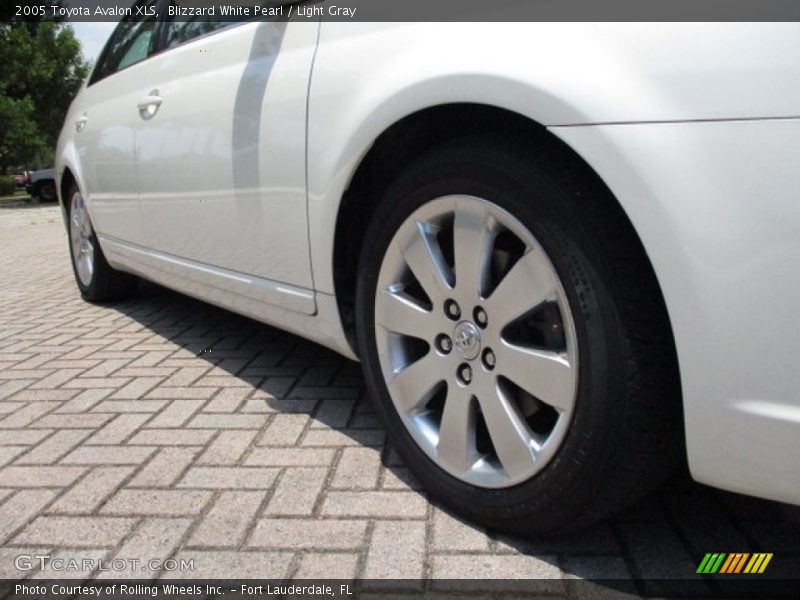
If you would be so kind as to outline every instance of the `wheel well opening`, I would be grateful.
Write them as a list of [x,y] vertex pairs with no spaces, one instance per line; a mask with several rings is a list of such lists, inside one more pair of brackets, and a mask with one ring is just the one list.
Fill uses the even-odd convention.
[[69,212],[69,207],[67,201],[67,194],[71,186],[75,184],[75,179],[69,168],[65,168],[61,181],[59,192],[59,200],[65,211]]
[[539,124],[522,115],[494,107],[471,104],[458,104],[433,107],[406,117],[385,131],[375,142],[357,169],[344,195],[337,220],[333,261],[336,296],[344,327],[351,345],[355,349],[355,295],[359,256],[366,230],[385,190],[410,164],[427,151],[441,144],[450,143],[461,138],[489,137],[507,145],[510,150],[531,157],[544,167],[557,183],[576,199],[576,206],[586,213],[587,235],[604,239],[610,255],[615,256],[623,249],[624,259],[614,261],[612,268],[636,273],[635,285],[623,294],[633,302],[650,301],[663,318],[662,335],[666,337],[674,355],[674,339],[661,289],[644,247],[628,217],[614,195],[592,168],[567,145]]
[[343,197],[337,219],[333,261],[335,289],[340,312],[351,346],[355,349],[354,322],[354,300],[358,263],[363,238],[379,200],[388,186],[412,162],[427,151],[439,145],[462,137],[479,135],[512,136],[522,135],[533,140],[548,134],[542,126],[516,113],[489,106],[473,104],[452,104],[432,107],[408,116],[395,124],[378,137],[358,167]]

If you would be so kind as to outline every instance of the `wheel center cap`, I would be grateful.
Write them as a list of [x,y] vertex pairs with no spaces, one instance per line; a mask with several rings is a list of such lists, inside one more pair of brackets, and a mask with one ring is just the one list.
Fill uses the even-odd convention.
[[453,337],[454,343],[459,352],[465,359],[472,360],[478,356],[480,349],[480,332],[477,326],[469,321],[462,321],[455,326]]

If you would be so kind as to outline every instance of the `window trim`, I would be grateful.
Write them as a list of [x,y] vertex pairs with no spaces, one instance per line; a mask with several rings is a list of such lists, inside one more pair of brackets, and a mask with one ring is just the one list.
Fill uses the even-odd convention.
[[[158,16],[155,21],[155,27],[154,34],[151,39],[147,55],[144,59],[108,74],[100,77],[99,68],[104,62],[110,49],[111,42],[122,24],[121,20],[115,28],[98,57],[93,67],[92,72],[88,80],[87,87],[145,62],[156,56],[185,46],[197,40],[204,39],[243,25],[257,21],[276,21],[281,19],[272,19],[260,17],[253,17],[233,24],[184,41],[172,47],[166,47],[167,27],[168,23],[166,20],[167,6],[170,0],[159,0],[156,4]],[[269,3],[275,6],[290,6],[304,4],[317,0],[284,0]],[[135,7],[138,1],[130,5]]]
[[[92,70],[87,86],[88,87],[137,65],[142,64],[160,52],[160,39],[163,27],[162,10],[168,0],[157,0],[156,7],[158,16],[155,21],[154,31],[150,41],[146,57],[141,60],[102,76],[100,74],[100,68],[105,61],[110,50],[112,41],[119,30],[122,26],[124,19],[117,24],[98,57]],[[139,2],[138,0],[130,6],[135,7]]]

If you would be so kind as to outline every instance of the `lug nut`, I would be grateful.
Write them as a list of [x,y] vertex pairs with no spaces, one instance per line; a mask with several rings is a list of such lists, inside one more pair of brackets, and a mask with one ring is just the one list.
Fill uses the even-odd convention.
[[459,319],[461,315],[461,311],[459,306],[453,299],[448,299],[444,305],[445,312],[447,316],[453,320]]
[[439,334],[436,339],[436,345],[438,350],[444,354],[448,354],[452,349],[453,344],[451,339],[445,334]]
[[483,351],[482,360],[484,365],[486,369],[491,371],[495,368],[496,364],[496,357],[493,351],[489,347]]
[[488,316],[485,310],[482,307],[478,306],[474,308],[473,314],[474,318],[476,324],[482,328],[486,327],[488,323]]
[[472,375],[472,370],[470,366],[466,364],[464,364],[459,367],[458,372],[458,376],[462,383],[467,384],[471,383]]

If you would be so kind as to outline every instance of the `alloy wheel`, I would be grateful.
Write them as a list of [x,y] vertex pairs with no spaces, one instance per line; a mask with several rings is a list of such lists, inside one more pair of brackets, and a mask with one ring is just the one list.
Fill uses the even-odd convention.
[[542,470],[555,455],[568,430],[574,410],[578,381],[578,352],[575,327],[564,289],[551,261],[532,233],[513,215],[490,201],[470,196],[456,195],[437,198],[420,207],[403,222],[387,249],[381,265],[375,301],[375,334],[381,370],[392,402],[412,438],[436,465],[460,480],[482,488],[504,488],[526,481]]
[[87,287],[91,284],[95,266],[95,250],[93,240],[93,231],[90,219],[80,192],[75,192],[72,197],[70,211],[70,238],[72,250],[72,256],[76,272],[81,283]]

